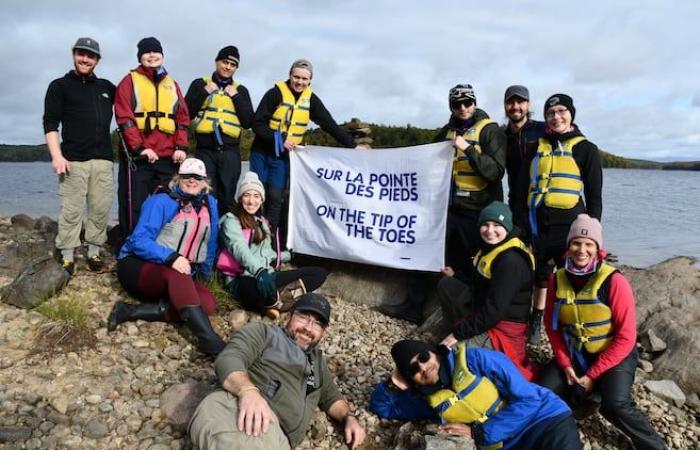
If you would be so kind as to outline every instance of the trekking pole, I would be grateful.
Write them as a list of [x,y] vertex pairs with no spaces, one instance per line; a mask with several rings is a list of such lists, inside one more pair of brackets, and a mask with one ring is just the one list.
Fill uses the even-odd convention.
[[125,170],[127,186],[127,222],[128,232],[125,234],[130,234],[133,230],[133,209],[132,186],[132,171],[135,171],[136,167],[123,135],[121,128],[117,127],[116,131],[119,139],[121,152],[123,154],[126,165]]

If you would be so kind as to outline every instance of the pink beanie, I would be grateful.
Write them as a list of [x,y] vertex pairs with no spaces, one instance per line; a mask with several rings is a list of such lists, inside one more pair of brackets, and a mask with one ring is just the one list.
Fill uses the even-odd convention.
[[567,246],[572,239],[579,237],[587,238],[596,242],[599,250],[603,248],[602,226],[598,220],[586,214],[580,214],[571,225],[567,238]]

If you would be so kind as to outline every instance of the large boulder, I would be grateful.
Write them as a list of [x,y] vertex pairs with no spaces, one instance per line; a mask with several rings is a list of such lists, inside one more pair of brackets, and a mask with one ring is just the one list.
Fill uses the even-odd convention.
[[666,344],[667,348],[662,354],[653,360],[655,377],[673,379],[687,394],[700,391],[700,367],[692,363],[700,353],[700,273],[693,259],[685,257],[676,257],[645,269],[626,269],[625,274],[633,286],[637,308],[637,322],[640,335],[648,335],[649,330]]
[[45,216],[35,220],[21,214],[10,218],[8,222],[0,226],[0,276],[15,278],[33,259],[53,255],[54,242],[57,231],[57,226],[56,222]]
[[16,277],[12,283],[0,289],[0,299],[5,303],[26,309],[31,309],[36,307],[60,291],[66,285],[70,278],[69,274],[51,257],[45,256],[45,257],[34,260]]
[[212,387],[202,383],[190,382],[175,384],[164,391],[160,398],[160,408],[167,421],[176,429],[181,431],[185,431],[189,421],[196,408],[203,398],[212,391]]

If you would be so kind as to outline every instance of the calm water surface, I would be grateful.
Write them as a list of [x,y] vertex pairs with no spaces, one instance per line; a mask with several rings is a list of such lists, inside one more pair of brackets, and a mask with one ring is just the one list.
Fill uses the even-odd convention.
[[[697,187],[700,182],[700,172],[682,171],[657,171],[606,169],[604,173],[603,204],[604,245],[613,253],[619,256],[621,263],[642,267],[654,264],[670,257],[681,255],[694,257],[700,260],[700,235],[696,230],[700,220],[700,203],[697,197]],[[44,215],[56,218],[58,212],[57,181],[51,170],[50,163],[0,163],[0,177],[6,190],[0,198],[0,217],[24,212],[33,217]],[[116,198],[112,212],[113,222],[117,219]]]

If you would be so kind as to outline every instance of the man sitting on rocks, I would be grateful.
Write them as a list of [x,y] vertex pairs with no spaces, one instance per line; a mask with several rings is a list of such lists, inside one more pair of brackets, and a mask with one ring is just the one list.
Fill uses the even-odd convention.
[[300,297],[287,318],[284,328],[257,322],[250,323],[237,332],[215,361],[215,371],[224,389],[207,396],[198,406],[189,424],[189,434],[195,449],[205,450],[234,449],[290,449],[301,443],[318,406],[336,421],[344,425],[345,442],[352,449],[357,448],[365,438],[365,431],[351,412],[348,404],[342,397],[327,366],[325,358],[317,347],[324,335],[330,319],[330,305],[324,297],[314,293],[308,293]]
[[415,419],[438,418],[442,421],[441,429],[453,435],[471,436],[479,448],[495,448],[527,450],[567,450],[582,449],[575,422],[568,407],[551,391],[526,381],[510,360],[499,352],[477,348],[468,348],[463,341],[450,350],[443,346],[436,348],[424,342],[413,340],[402,340],[393,345],[391,352],[396,367],[389,380],[380,383],[371,396],[369,407],[381,417],[391,419]]

